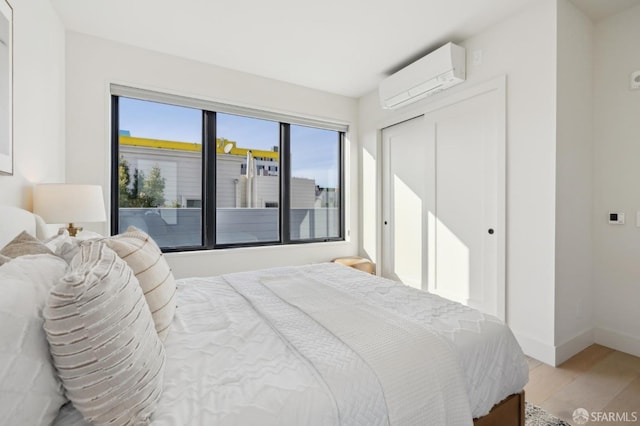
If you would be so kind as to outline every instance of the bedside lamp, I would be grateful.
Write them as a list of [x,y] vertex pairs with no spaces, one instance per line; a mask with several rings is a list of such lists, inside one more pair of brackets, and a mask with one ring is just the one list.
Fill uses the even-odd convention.
[[105,222],[106,218],[102,187],[98,185],[68,184],[39,184],[34,187],[33,202],[33,212],[41,217],[47,224],[69,223],[67,229],[70,236],[75,236],[83,228],[73,226],[78,222]]

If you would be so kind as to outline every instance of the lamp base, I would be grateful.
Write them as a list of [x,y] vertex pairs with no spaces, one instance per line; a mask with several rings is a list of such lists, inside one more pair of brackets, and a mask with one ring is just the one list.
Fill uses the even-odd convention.
[[77,233],[83,230],[83,228],[81,227],[76,227],[72,224],[74,223],[69,223],[68,227],[64,229],[66,229],[71,237],[76,237]]

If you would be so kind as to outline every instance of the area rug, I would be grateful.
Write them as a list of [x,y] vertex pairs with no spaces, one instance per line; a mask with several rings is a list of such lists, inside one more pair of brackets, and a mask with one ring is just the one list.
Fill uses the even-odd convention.
[[571,426],[570,424],[548,413],[543,409],[527,402],[526,401],[525,410],[525,426]]

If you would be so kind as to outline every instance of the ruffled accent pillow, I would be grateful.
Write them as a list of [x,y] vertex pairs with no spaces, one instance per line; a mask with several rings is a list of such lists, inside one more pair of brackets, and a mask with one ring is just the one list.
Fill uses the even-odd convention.
[[124,233],[105,239],[106,244],[118,254],[129,266],[133,271],[141,286],[152,314],[156,329],[160,338],[164,341],[168,334],[170,325],[173,320],[176,308],[176,283],[170,268],[157,244],[147,233],[131,226]]
[[43,241],[44,245],[55,254],[70,263],[73,258],[79,252],[81,243],[85,241],[95,240],[104,238],[105,237],[95,232],[87,231],[82,231],[75,237],[71,237],[65,228],[61,228],[58,232],[59,233]]
[[55,254],[63,259],[69,264],[73,258],[80,251],[80,240],[70,237],[67,230],[61,229],[56,235],[43,241],[44,245]]
[[147,424],[161,394],[165,359],[164,347],[156,332],[150,312],[138,282],[128,265],[102,241],[82,243],[79,253],[71,260],[70,270],[51,291],[44,311],[45,329],[54,363],[66,390],[66,394],[76,408],[88,421],[98,425],[110,425]]

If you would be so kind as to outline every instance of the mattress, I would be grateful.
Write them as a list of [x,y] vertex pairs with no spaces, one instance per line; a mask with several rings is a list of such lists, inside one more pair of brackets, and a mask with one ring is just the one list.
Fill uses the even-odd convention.
[[[298,267],[278,268],[212,277],[178,280],[178,307],[165,347],[167,355],[163,394],[152,419],[152,425],[271,425],[389,424],[384,390],[366,362],[318,323],[279,298],[261,283],[267,278],[286,276],[305,277],[368,304],[441,337],[451,349],[450,359],[459,369],[472,417],[485,416],[496,402],[522,390],[528,379],[528,369],[524,356],[511,331],[500,320],[457,303],[398,283],[335,264],[318,264]],[[72,406],[66,405],[61,411],[54,425],[83,425],[82,418]],[[424,359],[425,367],[437,365],[433,359]]]

